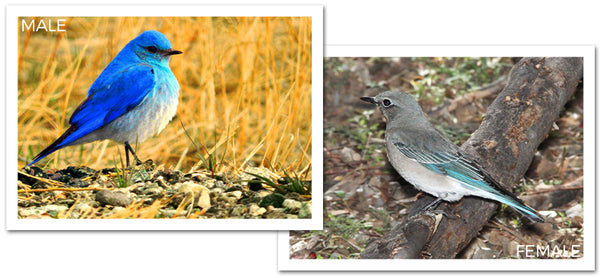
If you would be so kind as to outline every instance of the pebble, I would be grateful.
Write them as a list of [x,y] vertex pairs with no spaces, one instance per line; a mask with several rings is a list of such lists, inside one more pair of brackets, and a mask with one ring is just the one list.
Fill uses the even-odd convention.
[[298,201],[290,199],[285,199],[282,204],[283,207],[295,212],[300,210],[302,203]]
[[576,216],[583,217],[583,208],[582,204],[577,204],[571,207],[572,208],[567,209],[565,213],[567,217],[575,218]]
[[226,194],[230,197],[236,198],[234,199],[238,200],[242,197],[242,193],[243,192],[235,190],[237,191],[229,192]]
[[344,147],[340,152],[340,158],[343,162],[348,163],[350,163],[361,160],[361,155],[352,149],[348,147]]
[[266,208],[258,206],[257,204],[251,204],[249,208],[249,214],[254,217],[263,215],[267,210]]
[[[133,213],[128,206],[135,203],[143,208],[156,204],[165,203],[154,211],[156,218],[185,218],[191,215],[200,218],[272,218],[285,219],[308,218],[312,216],[310,197],[294,193],[281,194],[266,186],[253,191],[241,181],[256,178],[251,175],[232,172],[215,179],[212,175],[197,173],[182,174],[178,171],[166,170],[152,170],[148,168],[144,170],[137,169],[131,173],[132,183],[124,188],[62,193],[51,192],[37,193],[26,199],[19,200],[19,218],[92,218],[108,216],[119,217],[127,217]],[[98,171],[97,175],[82,175],[86,180],[82,181],[75,177],[71,177],[74,187],[86,187],[90,185],[96,187],[104,187],[114,184],[114,169]],[[283,180],[278,175],[263,167],[247,167],[245,171],[274,180]],[[18,179],[19,189],[33,188],[33,184],[26,184],[27,179]],[[196,212],[202,209],[202,215],[195,213],[190,214],[191,204]],[[68,170],[74,173],[78,172],[77,167]]]
[[201,208],[203,209],[207,209],[211,207],[211,202],[209,190],[207,189],[208,190],[203,190],[199,195],[196,204],[196,206]]
[[101,205],[122,206],[124,207],[130,204],[131,204],[132,200],[128,197],[126,193],[118,191],[104,190],[102,190],[97,193],[96,194],[95,198]]

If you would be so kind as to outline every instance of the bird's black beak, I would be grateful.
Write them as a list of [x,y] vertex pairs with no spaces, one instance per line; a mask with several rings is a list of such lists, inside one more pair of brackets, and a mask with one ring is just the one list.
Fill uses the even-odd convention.
[[369,103],[377,105],[375,104],[377,104],[375,100],[375,98],[371,97],[360,97],[361,100]]
[[169,49],[165,50],[164,56],[168,56],[181,54],[184,52],[177,50],[172,49]]

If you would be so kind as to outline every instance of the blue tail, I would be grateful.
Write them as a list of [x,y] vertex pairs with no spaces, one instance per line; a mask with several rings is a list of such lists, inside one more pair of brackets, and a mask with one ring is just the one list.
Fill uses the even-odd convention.
[[526,205],[519,199],[508,198],[505,196],[499,196],[498,201],[499,201],[513,208],[531,220],[536,222],[543,223],[544,221],[543,217],[535,210],[532,208]]
[[27,167],[32,165],[45,157],[58,150],[68,145],[79,138],[74,138],[75,136],[71,136],[76,130],[75,126],[70,126],[63,134],[50,145],[34,157],[32,162],[26,165]]

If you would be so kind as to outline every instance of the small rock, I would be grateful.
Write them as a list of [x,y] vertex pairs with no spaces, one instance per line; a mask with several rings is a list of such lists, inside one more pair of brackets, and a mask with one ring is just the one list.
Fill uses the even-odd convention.
[[200,192],[198,199],[196,203],[196,206],[201,208],[203,209],[207,209],[211,207],[210,193],[209,190],[202,190],[204,191]]
[[242,196],[242,192],[237,190],[235,190],[237,191],[229,192],[226,194],[230,197],[236,198],[234,199],[239,200]]
[[178,192],[184,193],[186,197],[184,197],[180,204],[185,203],[184,205],[188,205],[193,199],[194,206],[202,208],[207,209],[211,207],[210,196],[210,191],[203,185],[188,181],[189,182],[180,183],[178,188]]
[[282,204],[282,206],[292,212],[292,213],[295,212],[299,211],[302,204],[301,202],[295,200],[289,199],[285,199]]
[[[246,180],[246,181],[255,179],[257,175],[258,176],[263,177],[268,179],[272,179],[274,176],[274,174],[266,168],[262,167],[253,167],[249,166],[244,169],[244,172],[241,173],[239,177],[242,180]],[[248,182],[243,182],[243,184],[244,184]]]
[[224,193],[224,189],[222,188],[216,187],[211,189],[211,193],[215,194],[215,196],[219,195],[223,193]]
[[131,204],[132,200],[128,197],[126,193],[118,191],[104,190],[102,190],[97,193],[96,194],[95,199],[103,206],[107,205],[118,206],[122,206],[124,207],[130,204]]
[[220,180],[217,180],[214,185],[215,189],[225,189],[225,187],[226,187],[224,182]]
[[583,217],[583,205],[581,204],[576,204],[576,205],[566,210],[565,214],[567,215],[565,216],[572,218],[577,216],[582,217]]
[[343,162],[348,163],[350,163],[361,160],[361,155],[356,152],[352,149],[347,147],[344,147],[340,152],[340,158]]
[[188,182],[179,183],[174,186],[177,188],[178,192],[189,193],[194,193],[194,194],[202,191],[204,188],[205,187],[200,184],[199,184],[192,182]]
[[263,207],[261,207],[256,204],[251,204],[249,208],[249,214],[254,217],[263,215],[263,214],[268,210]]

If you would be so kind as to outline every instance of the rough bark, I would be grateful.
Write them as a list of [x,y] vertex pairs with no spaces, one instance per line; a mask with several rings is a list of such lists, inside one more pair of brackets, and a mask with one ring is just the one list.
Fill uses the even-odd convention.
[[[583,58],[524,58],[513,67],[506,86],[493,103],[488,108],[486,116],[479,129],[463,144],[462,149],[485,168],[496,180],[509,189],[520,180],[528,168],[539,145],[546,137],[567,101],[569,100],[583,76]],[[420,210],[435,198],[428,195],[415,202],[406,220],[384,236],[370,243],[361,255],[362,259],[454,258],[477,234],[494,213],[498,206],[496,202],[474,197],[466,197],[456,203],[443,203],[437,208],[444,214],[433,214]]]

